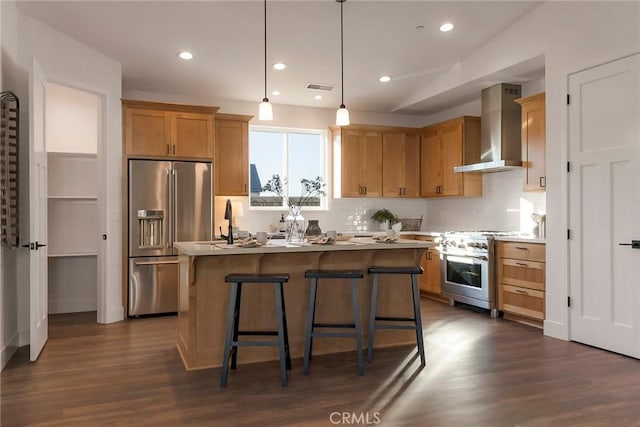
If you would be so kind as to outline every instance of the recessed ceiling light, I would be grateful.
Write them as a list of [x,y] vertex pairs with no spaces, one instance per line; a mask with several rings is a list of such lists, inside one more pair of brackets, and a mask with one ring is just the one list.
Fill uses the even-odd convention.
[[279,62],[272,65],[275,70],[284,70],[286,68],[286,64]]
[[274,90],[273,92],[272,90],[272,95],[276,96],[279,95],[280,95],[280,91],[276,90]]
[[391,77],[389,76],[381,76],[379,79],[380,82],[389,82],[391,79]]
[[315,95],[314,98],[316,100],[321,100],[322,98],[322,96],[320,95]]
[[178,53],[179,58],[183,59],[184,60],[189,60],[193,59],[193,54],[190,52],[186,51],[182,51]]
[[440,26],[440,31],[445,32],[451,31],[454,27],[453,23],[447,22]]

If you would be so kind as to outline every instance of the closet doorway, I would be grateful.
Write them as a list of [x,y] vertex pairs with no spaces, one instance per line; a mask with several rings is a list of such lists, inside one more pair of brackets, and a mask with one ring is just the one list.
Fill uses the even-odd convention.
[[47,208],[48,258],[48,314],[96,312],[96,322],[100,308],[102,282],[101,230],[103,226],[101,155],[104,151],[102,147],[102,120],[103,114],[102,99],[100,95],[49,82],[46,85],[45,108],[45,143],[47,154]]

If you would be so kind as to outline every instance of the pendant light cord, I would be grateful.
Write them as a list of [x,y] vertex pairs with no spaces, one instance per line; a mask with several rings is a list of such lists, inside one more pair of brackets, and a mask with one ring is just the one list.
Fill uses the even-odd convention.
[[344,108],[344,57],[343,34],[343,5],[345,0],[339,0],[341,9],[340,11],[341,19],[340,24],[341,22],[341,104],[340,108]]
[[267,7],[266,5],[268,1],[264,0],[264,100],[262,101],[268,100],[267,95]]

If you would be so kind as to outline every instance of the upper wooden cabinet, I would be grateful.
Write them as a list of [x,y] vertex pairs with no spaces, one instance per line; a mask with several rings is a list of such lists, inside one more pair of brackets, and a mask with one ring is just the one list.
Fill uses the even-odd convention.
[[125,153],[129,156],[156,157],[168,157],[209,160],[213,157],[214,137],[214,115],[218,108],[214,107],[195,106],[139,101],[123,100],[123,120]]
[[215,122],[215,147],[214,166],[215,176],[214,181],[215,195],[232,196],[247,196],[249,188],[248,157],[248,123],[253,116],[245,115],[217,114]]
[[545,102],[545,93],[538,94],[516,100],[521,105],[522,119],[522,136],[523,184],[525,191],[544,191],[546,186],[546,161],[545,157],[546,147]]
[[398,129],[400,130],[383,131],[382,137],[383,159],[382,169],[383,197],[420,197],[420,134],[419,130],[408,129],[406,130]]
[[382,131],[373,127],[352,125],[347,127],[337,128],[332,128],[335,142],[340,145],[341,197],[382,197]]
[[480,117],[465,116],[422,128],[421,154],[421,197],[469,196],[482,196],[482,173],[454,173],[453,168],[460,165],[480,162]]

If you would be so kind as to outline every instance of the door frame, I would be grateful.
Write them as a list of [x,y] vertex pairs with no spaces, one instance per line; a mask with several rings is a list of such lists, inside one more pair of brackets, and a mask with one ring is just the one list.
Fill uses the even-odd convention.
[[47,82],[63,86],[95,95],[98,97],[99,110],[97,124],[97,143],[98,187],[97,198],[98,226],[99,234],[103,236],[97,246],[97,314],[96,319],[97,323],[108,323],[108,304],[106,278],[107,252],[106,238],[103,237],[108,235],[107,230],[106,199],[107,193],[107,156],[105,142],[107,139],[106,131],[107,113],[107,94],[91,86],[80,83],[67,81],[63,78],[50,77]]

